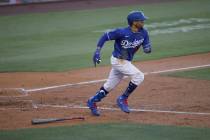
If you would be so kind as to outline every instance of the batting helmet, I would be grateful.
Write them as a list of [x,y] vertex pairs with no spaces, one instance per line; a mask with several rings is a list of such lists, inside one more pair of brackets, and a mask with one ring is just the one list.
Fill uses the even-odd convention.
[[149,18],[147,17],[146,17],[142,11],[132,11],[132,13],[131,11],[127,17],[128,24],[131,26],[134,21],[143,21]]

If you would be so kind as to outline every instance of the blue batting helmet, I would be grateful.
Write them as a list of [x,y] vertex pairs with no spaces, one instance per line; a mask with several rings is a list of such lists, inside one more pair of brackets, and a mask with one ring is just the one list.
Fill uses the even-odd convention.
[[127,17],[128,24],[131,26],[134,21],[143,21],[147,19],[148,19],[144,14],[142,11],[132,11],[132,13],[131,11]]

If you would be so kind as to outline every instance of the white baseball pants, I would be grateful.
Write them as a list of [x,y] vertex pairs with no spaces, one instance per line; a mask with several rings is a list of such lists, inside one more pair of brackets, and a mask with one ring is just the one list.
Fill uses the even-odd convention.
[[143,83],[144,78],[144,74],[129,61],[128,60],[124,60],[116,58],[112,56],[111,59],[112,68],[109,75],[108,79],[104,85],[105,90],[109,92],[115,87],[116,87],[123,78],[124,76],[128,76],[131,77],[131,82],[137,85],[141,84],[142,81]]

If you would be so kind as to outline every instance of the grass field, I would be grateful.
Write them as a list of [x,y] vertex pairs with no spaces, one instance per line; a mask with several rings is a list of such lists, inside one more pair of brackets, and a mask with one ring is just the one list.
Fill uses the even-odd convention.
[[210,138],[210,128],[197,128],[185,127],[169,126],[149,125],[135,124],[131,124],[123,123],[119,124],[113,123],[115,124],[110,124],[80,125],[69,127],[56,127],[52,128],[32,129],[25,129],[9,131],[0,131],[0,139],[3,140],[60,140],[80,140],[84,139],[89,140],[128,140],[128,139],[132,140],[136,139],[147,140],[168,140],[170,137],[170,140],[206,140]]
[[166,74],[166,75],[171,76],[177,77],[190,78],[197,79],[206,80],[210,80],[210,68],[201,68],[203,69],[198,69],[194,70],[184,71],[173,73]]
[[[146,23],[147,26],[153,23],[161,23],[166,22],[173,23],[182,19],[190,20],[188,18],[194,18],[205,19],[208,21],[202,22],[181,23],[179,24],[170,26],[170,28],[199,25],[206,26],[206,28],[197,29],[185,32],[186,31],[177,32],[169,34],[151,35],[151,40],[153,47],[153,51],[152,55],[146,55],[141,52],[136,55],[135,60],[145,60],[158,59],[167,57],[209,52],[210,50],[209,43],[210,45],[210,1],[206,0],[199,1],[193,0],[188,1],[184,1],[145,5],[139,5],[124,7],[119,7],[89,10],[76,11],[54,12],[35,14],[29,14],[10,16],[0,16],[0,72],[25,71],[65,71],[73,69],[88,67],[92,67],[92,54],[95,49],[96,43],[103,30],[119,27],[127,26],[126,17],[129,11],[138,9],[142,9],[150,19]],[[113,42],[109,42],[104,46],[102,53],[102,65],[107,65],[113,48]],[[153,31],[156,29],[168,29],[169,27],[165,26],[153,28],[148,27],[149,31]]]

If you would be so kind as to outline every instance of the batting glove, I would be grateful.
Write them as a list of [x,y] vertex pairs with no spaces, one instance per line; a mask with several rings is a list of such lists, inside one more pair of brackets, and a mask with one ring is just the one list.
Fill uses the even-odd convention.
[[97,48],[95,52],[94,53],[93,58],[93,62],[96,68],[96,64],[99,64],[101,62],[100,53],[100,48]]
[[151,53],[151,47],[146,47],[148,48],[144,48],[144,53]]

